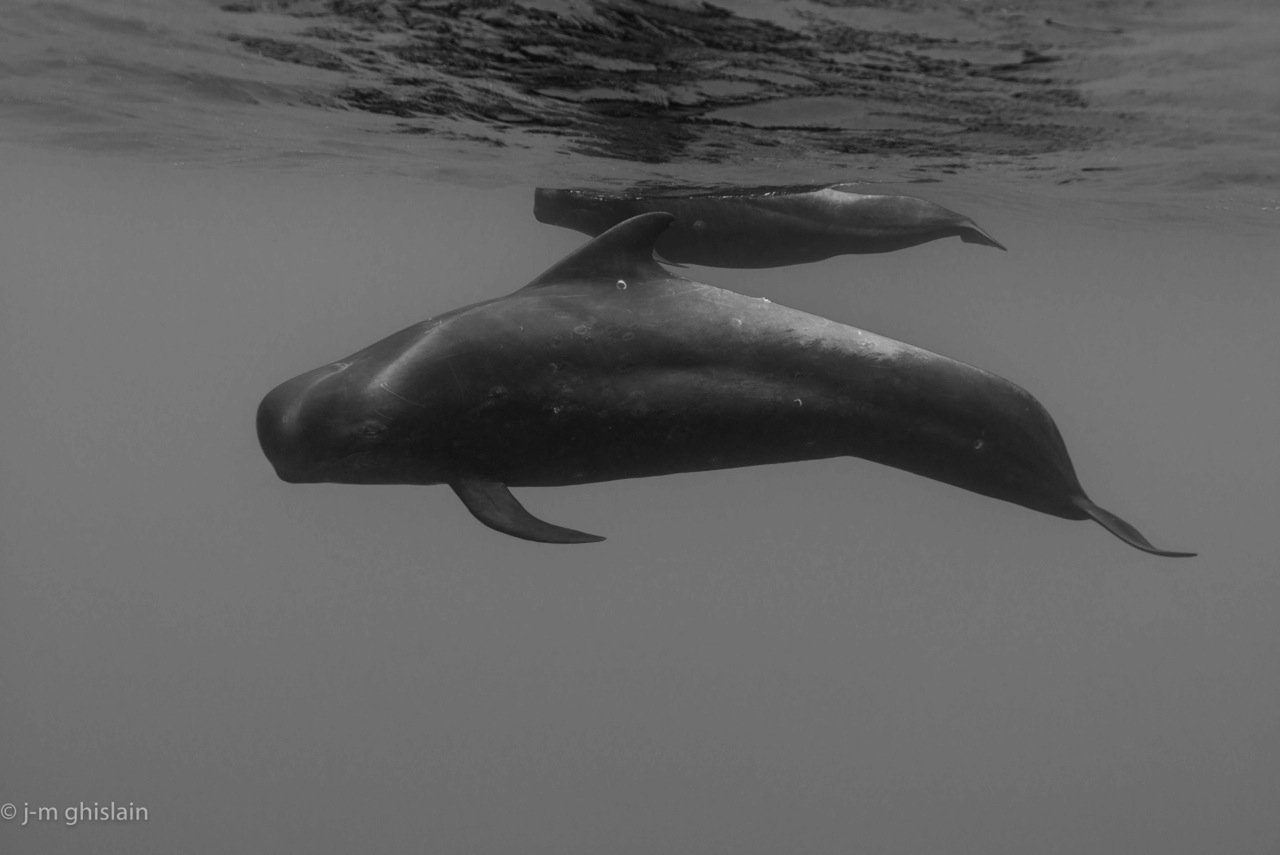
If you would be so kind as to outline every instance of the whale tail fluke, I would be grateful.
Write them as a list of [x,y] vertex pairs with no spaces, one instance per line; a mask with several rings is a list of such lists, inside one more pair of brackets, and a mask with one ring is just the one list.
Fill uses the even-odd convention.
[[1098,506],[1086,497],[1080,496],[1072,501],[1080,510],[1120,539],[1136,548],[1151,554],[1168,557],[1194,557],[1197,553],[1161,550],[1152,545],[1136,528],[1114,514]]
[[960,232],[959,236],[963,242],[993,247],[1007,252],[1007,248],[970,220],[966,225],[966,228]]

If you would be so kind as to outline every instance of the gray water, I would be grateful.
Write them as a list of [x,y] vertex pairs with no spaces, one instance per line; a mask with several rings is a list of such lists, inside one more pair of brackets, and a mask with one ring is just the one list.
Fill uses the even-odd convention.
[[[773,157],[749,147],[716,161],[694,146],[661,163],[575,151],[576,140],[473,119],[373,115],[333,99],[367,68],[337,72],[261,56],[227,34],[291,37],[317,21],[271,10],[230,12],[193,0],[6,5],[0,98],[1,432],[0,799],[17,813],[0,825],[0,852],[648,852],[1267,853],[1280,851],[1280,555],[1273,528],[1280,497],[1278,323],[1277,15],[1265,4],[1109,8],[1118,37],[1061,46],[1063,81],[1088,96],[1077,122],[1105,132],[1020,153],[989,138],[956,155],[838,154],[826,142],[904,125],[858,106],[783,100],[752,106],[740,134],[778,137]],[[516,290],[584,239],[532,219],[532,187],[692,181],[709,184],[865,181],[869,192],[910,192],[968,214],[1010,248],[1008,253],[947,240],[889,254],[754,272],[691,267],[682,274],[898,338],[988,369],[1029,389],[1055,415],[1088,493],[1165,547],[1201,553],[1178,563],[1130,550],[1093,523],[1067,522],[864,461],[845,459],[517,492],[536,515],[610,538],[576,548],[526,544],[479,526],[447,488],[290,485],[277,480],[256,444],[253,409],[271,386],[431,315]],[[823,8],[845,21],[963,40],[990,21],[927,5]],[[145,807],[146,819],[66,821],[93,804]],[[1018,27],[1066,16],[1071,6],[1012,4]],[[741,10],[781,22],[815,5],[757,3]],[[844,117],[791,147],[814,108]]]

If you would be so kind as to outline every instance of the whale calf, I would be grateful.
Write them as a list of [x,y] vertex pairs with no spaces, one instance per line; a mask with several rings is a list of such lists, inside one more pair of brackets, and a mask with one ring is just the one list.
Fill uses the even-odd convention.
[[967,217],[928,201],[908,196],[858,194],[848,189],[850,185],[750,188],[703,194],[614,195],[583,190],[538,188],[535,192],[534,216],[540,221],[597,236],[618,223],[642,213],[662,211],[675,215],[675,223],[655,243],[660,260],[730,268],[763,268],[813,262],[839,255],[889,252],[951,236],[972,243],[1006,249]]
[[284,481],[365,484],[449,484],[477,520],[498,531],[537,542],[580,543],[603,538],[538,520],[517,502],[509,487],[553,486],[841,456],[861,457],[1066,519],[1094,519],[1126,543],[1155,555],[1188,555],[1156,549],[1132,526],[1093,503],[1081,489],[1059,431],[1045,409],[1022,388],[978,368],[834,321],[676,276],[652,261],[654,243],[674,218],[651,212],[625,221],[560,261],[519,291],[421,321],[346,358],[290,379],[267,394],[257,410],[257,433],[264,453]]

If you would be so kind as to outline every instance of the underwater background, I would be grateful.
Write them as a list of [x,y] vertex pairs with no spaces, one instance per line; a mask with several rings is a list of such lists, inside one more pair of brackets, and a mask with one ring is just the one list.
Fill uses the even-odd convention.
[[[741,3],[94,0],[0,6],[0,438],[0,798],[3,853],[157,852],[728,853],[1270,853],[1280,851],[1280,451],[1280,12],[1273,3],[751,0]],[[534,187],[720,187],[838,182],[926,198],[972,217],[1009,252],[943,240],[900,251],[762,271],[688,267],[681,274],[887,335],[987,369],[1030,390],[1056,419],[1088,494],[1165,548],[1199,551],[1199,558],[1167,561],[1129,548],[1092,523],[1071,523],[853,458],[515,492],[536,514],[610,539],[578,547],[524,543],[479,526],[448,488],[283,484],[257,447],[254,408],[273,385],[432,315],[515,291],[586,238],[533,220]],[[94,804],[146,807],[146,819],[67,821]]]

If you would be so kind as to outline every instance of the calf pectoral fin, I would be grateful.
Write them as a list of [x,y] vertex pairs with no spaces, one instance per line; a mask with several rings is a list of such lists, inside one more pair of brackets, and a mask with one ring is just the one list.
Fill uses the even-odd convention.
[[450,480],[450,486],[472,514],[484,525],[512,536],[532,541],[548,543],[583,543],[603,541],[605,538],[544,522],[531,515],[514,497],[507,486],[501,482],[471,477]]

